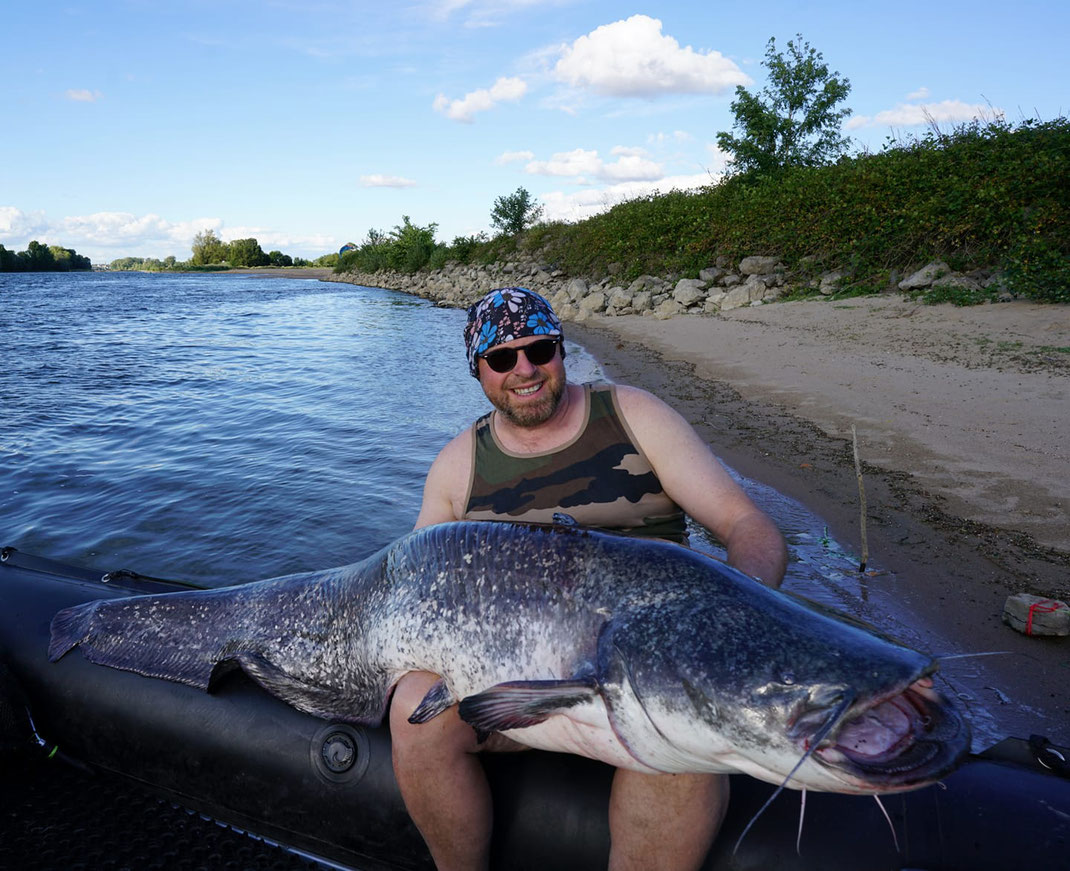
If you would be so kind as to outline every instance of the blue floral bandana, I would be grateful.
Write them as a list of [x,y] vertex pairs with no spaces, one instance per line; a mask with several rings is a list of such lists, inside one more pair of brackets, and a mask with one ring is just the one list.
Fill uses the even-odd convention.
[[563,336],[561,323],[549,304],[541,295],[522,287],[509,287],[492,290],[468,309],[468,317],[464,332],[469,368],[473,377],[479,378],[478,357],[490,348],[520,338],[537,335]]

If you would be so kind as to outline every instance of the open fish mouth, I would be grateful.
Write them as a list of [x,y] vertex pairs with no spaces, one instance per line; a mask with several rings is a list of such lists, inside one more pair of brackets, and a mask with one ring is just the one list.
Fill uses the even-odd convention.
[[891,792],[912,789],[932,782],[952,771],[969,748],[969,729],[957,710],[931,687],[915,684],[900,692],[872,702],[860,712],[851,712],[840,727],[814,751],[814,755],[821,763],[849,776],[859,786],[870,787],[872,791]]

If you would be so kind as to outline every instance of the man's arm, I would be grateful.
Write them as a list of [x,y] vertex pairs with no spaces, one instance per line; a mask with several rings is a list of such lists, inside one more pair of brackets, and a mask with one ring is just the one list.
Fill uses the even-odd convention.
[[458,435],[445,446],[432,463],[425,480],[422,503],[414,529],[460,519],[464,512],[463,501],[467,494],[468,484],[471,469],[472,433],[470,427]]
[[726,548],[729,564],[773,587],[779,587],[786,569],[787,553],[783,537],[771,519],[756,506],[727,472],[712,452],[686,420],[661,400],[638,388],[617,386],[617,395],[621,410],[639,445],[646,455],[666,492],[688,515],[711,531]]

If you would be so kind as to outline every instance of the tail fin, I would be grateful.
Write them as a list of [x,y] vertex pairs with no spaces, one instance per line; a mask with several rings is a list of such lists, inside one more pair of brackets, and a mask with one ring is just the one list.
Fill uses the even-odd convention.
[[52,619],[50,628],[51,636],[48,652],[49,661],[55,662],[80,643],[86,639],[89,631],[89,625],[96,607],[97,602],[87,602],[59,611]]

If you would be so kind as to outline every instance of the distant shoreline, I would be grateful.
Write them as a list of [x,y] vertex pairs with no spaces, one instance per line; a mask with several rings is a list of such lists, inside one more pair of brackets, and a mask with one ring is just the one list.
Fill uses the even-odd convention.
[[315,278],[320,279],[332,273],[333,267],[243,267],[223,270],[210,274],[231,275],[248,275],[277,278]]

